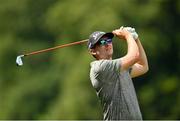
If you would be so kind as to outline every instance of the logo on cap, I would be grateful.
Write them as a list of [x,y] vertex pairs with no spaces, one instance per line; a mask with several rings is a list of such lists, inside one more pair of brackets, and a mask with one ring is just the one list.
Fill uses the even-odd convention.
[[95,41],[100,34],[104,34],[104,32],[98,32],[92,35],[92,36]]

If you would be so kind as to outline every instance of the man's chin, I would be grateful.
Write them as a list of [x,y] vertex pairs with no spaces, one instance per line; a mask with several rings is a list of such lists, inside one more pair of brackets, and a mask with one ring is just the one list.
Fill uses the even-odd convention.
[[112,57],[113,53],[109,53],[109,55],[107,56]]
[[109,54],[111,57],[113,55],[113,51],[110,51]]

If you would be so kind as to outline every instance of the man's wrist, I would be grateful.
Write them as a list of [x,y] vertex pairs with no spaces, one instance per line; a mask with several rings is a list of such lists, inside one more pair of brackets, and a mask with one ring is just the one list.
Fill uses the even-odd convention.
[[126,34],[125,38],[126,40],[133,39],[134,41],[134,39],[131,33],[127,34]]

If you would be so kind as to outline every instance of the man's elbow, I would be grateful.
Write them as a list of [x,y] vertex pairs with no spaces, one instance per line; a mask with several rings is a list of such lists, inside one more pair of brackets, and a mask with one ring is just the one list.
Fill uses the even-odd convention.
[[144,66],[144,73],[147,73],[149,71],[149,67],[148,64]]
[[140,73],[139,72],[138,76],[143,75],[148,72],[149,68],[148,66],[143,66]]

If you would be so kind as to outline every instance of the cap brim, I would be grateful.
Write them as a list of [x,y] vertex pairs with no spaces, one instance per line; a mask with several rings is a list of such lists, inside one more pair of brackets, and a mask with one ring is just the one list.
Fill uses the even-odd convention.
[[103,37],[108,37],[112,39],[114,36],[115,35],[111,32],[107,32],[109,33],[106,33],[100,36],[99,37],[95,43],[96,43]]
[[111,32],[107,32],[109,33],[104,34],[102,37],[106,36],[112,38],[114,37],[114,34]]

